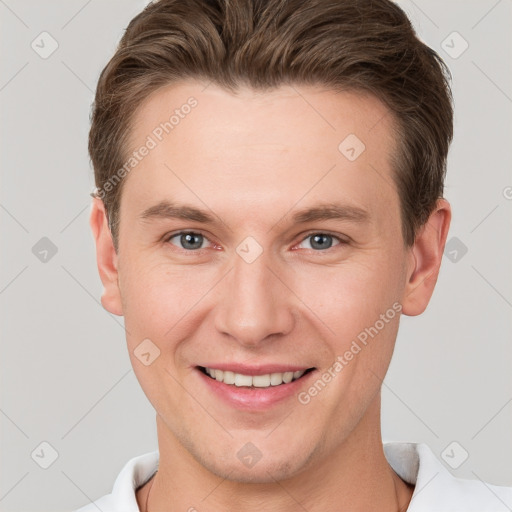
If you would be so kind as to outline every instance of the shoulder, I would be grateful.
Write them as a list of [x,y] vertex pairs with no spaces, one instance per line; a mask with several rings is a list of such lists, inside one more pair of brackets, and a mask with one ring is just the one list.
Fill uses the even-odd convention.
[[429,446],[423,443],[384,443],[385,454],[388,461],[397,474],[406,481],[416,486],[407,512],[425,512],[429,511],[444,512],[501,512],[512,509],[512,487],[494,485],[479,479],[464,479],[453,476],[432,451]]
[[136,496],[136,490],[147,482],[153,475],[158,468],[159,458],[159,453],[157,449],[155,451],[140,455],[129,460],[122,469],[116,479],[111,493],[104,496],[72,512],[98,512],[99,509],[103,512],[139,512]]

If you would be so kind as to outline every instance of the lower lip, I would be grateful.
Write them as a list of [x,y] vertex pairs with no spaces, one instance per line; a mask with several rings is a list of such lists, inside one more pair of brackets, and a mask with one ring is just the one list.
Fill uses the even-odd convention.
[[311,371],[300,378],[289,383],[264,388],[252,387],[240,387],[233,385],[229,385],[212,378],[202,372],[200,369],[196,368],[196,370],[210,390],[222,399],[231,405],[243,410],[260,410],[267,409],[280,402],[297,394],[303,388],[305,384],[316,371],[316,370]]

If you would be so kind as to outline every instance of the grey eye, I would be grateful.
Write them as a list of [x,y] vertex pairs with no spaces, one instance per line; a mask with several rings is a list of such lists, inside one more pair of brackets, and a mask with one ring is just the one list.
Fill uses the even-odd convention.
[[[205,240],[205,237],[198,233],[188,232],[186,233],[179,233],[174,235],[170,237],[168,241],[174,245],[177,245],[182,248],[186,250],[194,250],[201,249],[202,245]],[[178,238],[179,244],[172,242],[172,240]]]
[[323,233],[316,233],[308,236],[304,239],[302,243],[304,243],[309,240],[310,240],[308,249],[319,250],[323,250],[331,248],[334,245],[338,245],[339,241],[333,245],[333,241],[338,240],[335,236]]

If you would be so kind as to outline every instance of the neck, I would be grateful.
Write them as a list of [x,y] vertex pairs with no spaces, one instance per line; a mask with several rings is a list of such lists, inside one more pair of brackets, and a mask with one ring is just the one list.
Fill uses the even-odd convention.
[[[212,473],[190,455],[189,451],[184,448],[157,414],[157,424],[160,458],[158,471],[154,478],[136,494],[141,512],[196,510],[217,512],[241,509],[248,512],[255,512],[264,509],[269,512],[295,512],[298,507],[309,512],[336,510],[394,512],[407,510],[414,487],[403,482],[390,467],[384,455],[380,429],[380,396],[378,396],[357,426],[347,438],[323,457],[313,455],[302,471],[288,478],[264,483],[239,482]],[[149,493],[148,510],[144,505]]]

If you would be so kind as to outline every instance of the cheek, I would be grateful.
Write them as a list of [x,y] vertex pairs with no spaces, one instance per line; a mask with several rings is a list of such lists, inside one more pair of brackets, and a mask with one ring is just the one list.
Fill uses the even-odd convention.
[[373,319],[378,319],[380,314],[385,312],[401,295],[402,280],[401,273],[396,269],[397,265],[389,260],[374,258],[367,258],[367,262],[361,261],[350,264],[341,264],[336,267],[318,266],[311,266],[295,273],[293,288],[297,294],[312,310],[322,320],[336,331],[339,329],[343,331],[363,324]]
[[127,343],[131,362],[137,378],[146,395],[155,408],[160,411],[179,407],[176,397],[180,396],[180,389],[174,380],[183,378],[176,369],[186,366],[181,358],[181,342],[190,338],[194,331],[193,323],[197,323],[198,302],[206,290],[206,279],[204,275],[194,276],[193,267],[170,270],[168,265],[157,264],[153,265],[132,258],[129,264],[123,266],[120,275]]
[[128,333],[135,335],[131,337],[131,343],[136,343],[141,337],[159,340],[161,346],[164,339],[167,347],[170,340],[175,339],[180,339],[180,334],[187,330],[192,319],[197,323],[197,315],[201,310],[201,302],[208,293],[215,281],[215,269],[201,269],[190,266],[171,266],[167,264],[153,264],[132,259],[129,264],[124,266],[121,274],[121,290],[126,329]]

